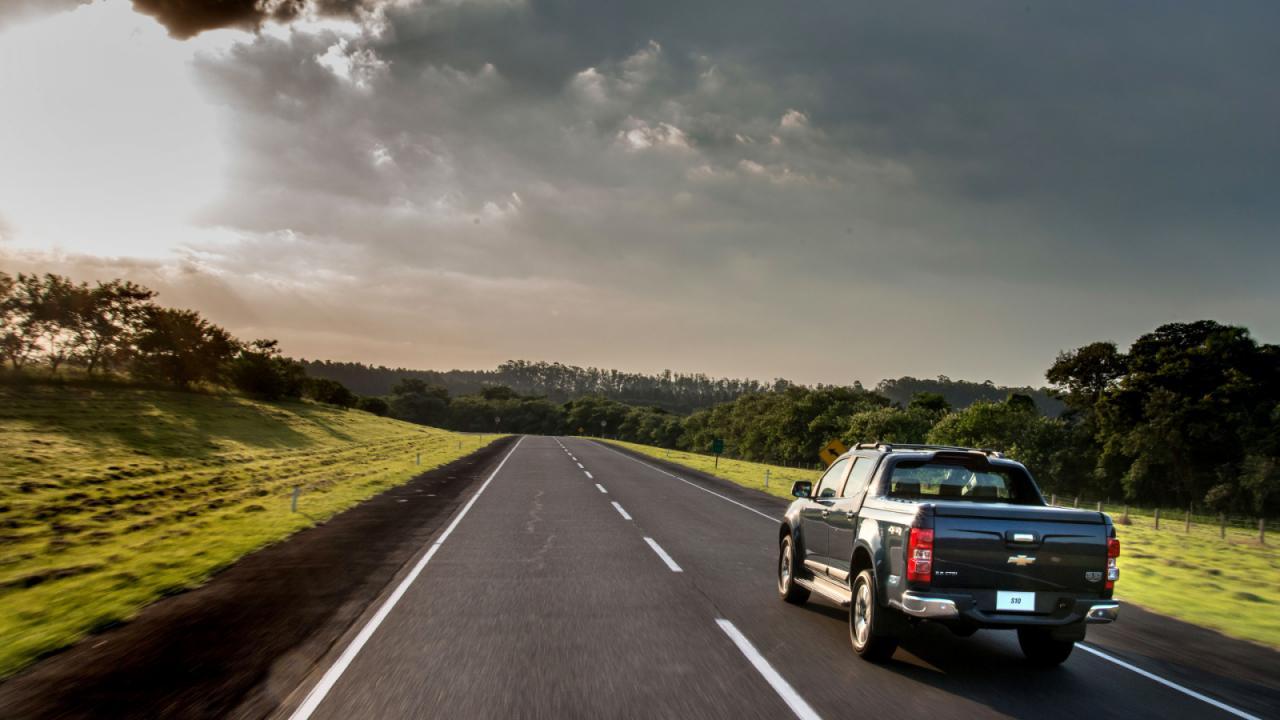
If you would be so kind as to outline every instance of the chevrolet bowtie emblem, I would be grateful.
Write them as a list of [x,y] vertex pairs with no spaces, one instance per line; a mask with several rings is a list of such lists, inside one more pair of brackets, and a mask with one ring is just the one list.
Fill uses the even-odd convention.
[[1021,567],[1033,564],[1036,560],[1036,558],[1025,555],[1010,556],[1007,561],[1010,564],[1014,564]]

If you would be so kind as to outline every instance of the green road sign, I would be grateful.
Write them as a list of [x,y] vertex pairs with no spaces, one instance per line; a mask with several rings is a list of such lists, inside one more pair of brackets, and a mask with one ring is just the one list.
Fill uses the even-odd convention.
[[711,449],[713,453],[717,454],[717,455],[722,453],[724,449],[724,440],[720,438],[717,438],[713,440]]

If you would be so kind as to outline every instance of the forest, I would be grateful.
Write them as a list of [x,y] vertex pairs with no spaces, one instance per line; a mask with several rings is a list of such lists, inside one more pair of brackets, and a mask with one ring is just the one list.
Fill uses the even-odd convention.
[[242,341],[193,311],[161,307],[147,288],[119,280],[90,285],[54,275],[0,275],[0,352],[9,382],[116,382],[157,385],[188,391],[227,388],[265,400],[307,399],[422,424],[463,431],[600,436],[704,453],[720,438],[730,457],[788,465],[814,465],[818,449],[829,441],[947,444],[1000,450],[1026,463],[1047,491],[1137,504],[1269,515],[1280,514],[1280,346],[1257,342],[1246,328],[1206,320],[1163,325],[1137,338],[1126,350],[1103,340],[1062,353],[1045,372],[1048,390],[998,388],[989,383],[903,378],[867,389],[859,385],[810,387],[779,380],[770,384],[667,373],[647,375],[539,362],[511,361],[492,371],[400,371],[355,364],[303,362],[284,357],[273,339]]

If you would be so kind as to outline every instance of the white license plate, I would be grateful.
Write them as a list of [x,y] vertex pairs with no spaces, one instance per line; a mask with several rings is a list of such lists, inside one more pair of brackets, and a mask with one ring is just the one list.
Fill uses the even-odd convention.
[[996,611],[1029,612],[1035,612],[1035,592],[1028,592],[997,591]]

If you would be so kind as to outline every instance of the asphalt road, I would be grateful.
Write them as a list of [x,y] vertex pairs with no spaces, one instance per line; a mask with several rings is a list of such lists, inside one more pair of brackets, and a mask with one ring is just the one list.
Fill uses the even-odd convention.
[[1025,668],[1013,634],[985,631],[963,640],[938,627],[904,644],[888,665],[861,662],[848,645],[846,612],[815,600],[800,608],[779,601],[774,587],[775,535],[784,502],[634,457],[586,440],[526,437],[395,587],[391,587],[280,711],[283,718],[526,717],[826,717],[1072,717],[1181,718],[1276,717],[1280,707],[1274,667],[1231,667],[1168,668],[1141,661],[1143,638],[1093,632],[1086,647],[1130,662],[1151,677],[1079,648],[1064,666],[1048,672]]

